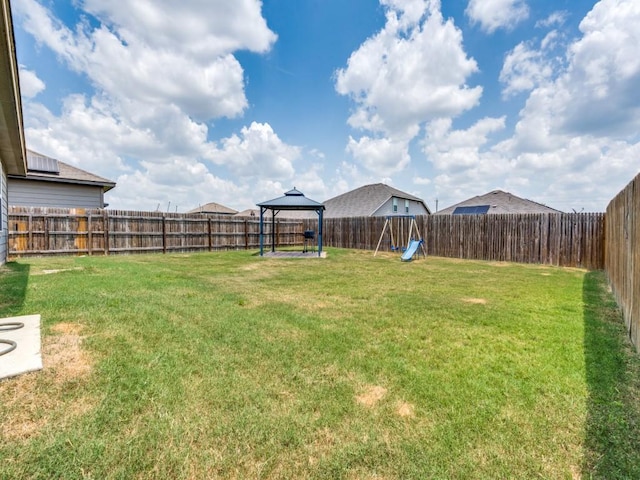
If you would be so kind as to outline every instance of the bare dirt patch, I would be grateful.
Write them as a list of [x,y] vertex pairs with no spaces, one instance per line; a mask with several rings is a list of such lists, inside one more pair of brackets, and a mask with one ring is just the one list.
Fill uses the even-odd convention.
[[365,387],[363,393],[356,397],[357,402],[362,405],[370,408],[373,407],[381,401],[385,396],[387,392],[387,389],[381,386],[370,386]]
[[463,298],[462,301],[466,303],[475,304],[483,304],[481,305],[487,304],[487,300],[482,298]]

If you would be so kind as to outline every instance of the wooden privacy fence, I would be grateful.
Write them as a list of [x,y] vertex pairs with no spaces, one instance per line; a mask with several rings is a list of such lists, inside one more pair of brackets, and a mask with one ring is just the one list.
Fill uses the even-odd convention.
[[[604,213],[577,213],[573,214],[480,215],[436,215],[416,217],[418,228],[425,241],[428,254],[437,256],[470,259],[544,264],[592,269],[602,269],[604,265]],[[336,247],[375,250],[385,223],[385,217],[359,217],[355,218],[325,218],[323,240],[324,245]],[[395,246],[407,245],[410,218],[395,218],[392,224]],[[381,249],[390,250],[391,234],[387,228],[381,244]],[[306,220],[305,228],[313,228],[313,222]]]
[[[180,252],[259,248],[259,219],[251,217],[237,217],[220,215],[210,216],[172,213],[107,210],[63,209],[20,207],[11,207],[9,213],[9,252],[12,256],[58,254],[108,254],[147,252]],[[276,233],[276,246],[302,245],[303,240],[302,223],[298,220],[277,219],[275,227]],[[265,222],[265,246],[271,246],[271,222]]]
[[609,204],[606,211],[606,229],[605,268],[614,294],[618,304],[621,308],[629,336],[636,347],[640,349],[640,175],[637,175]]
[[[209,251],[228,249],[259,249],[259,219],[250,217],[210,216],[155,212],[10,207],[9,216],[9,247],[11,256],[54,254],[113,254],[117,253]],[[604,267],[604,214],[529,214],[525,215],[437,215],[416,217],[418,228],[425,241],[428,254],[446,257],[545,264],[600,269]],[[385,223],[385,217],[325,218],[323,240],[325,246],[375,250]],[[317,219],[276,219],[276,247],[303,245],[303,230],[317,230]],[[410,218],[395,218],[392,225],[396,246],[407,245]],[[271,247],[271,222],[265,222],[265,247]],[[382,239],[381,250],[390,250],[391,237],[389,228]]]

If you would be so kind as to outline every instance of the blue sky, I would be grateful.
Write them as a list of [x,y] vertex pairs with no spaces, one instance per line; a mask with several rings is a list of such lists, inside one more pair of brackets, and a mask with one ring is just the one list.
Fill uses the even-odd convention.
[[186,211],[211,201],[242,210],[296,187],[311,198],[322,201],[365,184],[383,182],[423,198],[433,211],[472,197],[498,188],[564,211],[598,211],[640,171],[640,3],[635,0],[311,0],[183,0],[178,3],[167,0],[12,0],[27,144],[29,148],[118,182],[105,197],[113,209]]

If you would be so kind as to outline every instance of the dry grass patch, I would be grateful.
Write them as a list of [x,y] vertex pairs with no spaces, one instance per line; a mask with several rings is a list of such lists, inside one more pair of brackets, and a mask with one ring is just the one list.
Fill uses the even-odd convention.
[[308,452],[307,460],[309,465],[315,465],[320,461],[328,457],[334,448],[341,443],[341,439],[337,437],[335,433],[332,429],[325,427],[315,432],[313,442],[307,446]]
[[37,271],[32,272],[31,275],[47,275],[73,271],[81,271],[85,269],[82,267],[74,267],[72,268],[50,269],[44,269]]
[[362,405],[366,407],[371,408],[377,405],[385,396],[387,392],[387,389],[381,386],[374,386],[370,385],[365,387],[364,391],[356,397],[357,402]]
[[258,308],[267,305],[271,305],[275,303],[283,303],[292,305],[292,307],[314,312],[322,311],[329,312],[336,310],[336,304],[332,302],[332,299],[328,297],[319,298],[308,291],[294,291],[288,290],[266,289],[267,290],[255,292],[244,298],[245,305],[252,308]]
[[42,408],[38,406],[42,401],[47,402],[47,398],[42,398],[37,388],[37,371],[20,376],[5,380],[0,383],[0,397],[2,417],[2,429],[0,429],[0,437],[3,441],[18,440],[27,440],[41,430],[47,422],[47,418],[41,413]]
[[463,298],[462,301],[466,303],[473,304],[480,304],[484,305],[487,304],[487,300],[482,298]]
[[60,323],[51,328],[56,335],[44,337],[42,351],[44,369],[0,382],[0,403],[2,407],[3,427],[0,434],[0,439],[24,441],[40,434],[45,427],[56,420],[67,423],[92,410],[96,402],[90,397],[84,397],[64,400],[68,383],[86,380],[91,372],[93,362],[86,352],[81,349],[81,325],[69,323]]
[[82,350],[81,343],[83,338],[80,334],[83,329],[82,325],[70,323],[59,323],[52,327],[51,331],[57,334],[45,337],[43,344],[43,362],[45,369],[51,369],[53,372],[53,378],[56,383],[61,384],[87,377],[91,371],[92,367],[92,362],[86,352]]
[[308,332],[300,329],[296,329],[292,327],[288,329],[279,329],[268,332],[262,333],[262,338],[266,341],[272,343],[280,342],[285,341],[295,343],[299,343],[306,340],[309,336]]
[[414,407],[415,406],[410,403],[402,401],[398,401],[396,405],[396,414],[401,417],[406,418],[411,418],[415,416]]
[[[491,262],[488,262],[488,265],[494,267],[508,267],[513,265],[512,263],[506,262],[495,261]],[[466,261],[464,260],[458,260],[462,263],[464,263]]]

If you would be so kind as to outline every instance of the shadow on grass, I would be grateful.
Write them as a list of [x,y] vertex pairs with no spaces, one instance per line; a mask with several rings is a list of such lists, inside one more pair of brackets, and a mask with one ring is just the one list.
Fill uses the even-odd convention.
[[635,352],[627,335],[623,319],[612,295],[609,291],[604,272],[588,272],[583,285],[585,333],[584,343],[588,394],[585,448],[585,463],[583,469],[583,478],[622,479],[640,479],[640,355]]
[[12,316],[18,314],[22,308],[24,303],[28,283],[30,268],[29,264],[22,264],[14,262],[9,262],[0,267],[0,317]]

